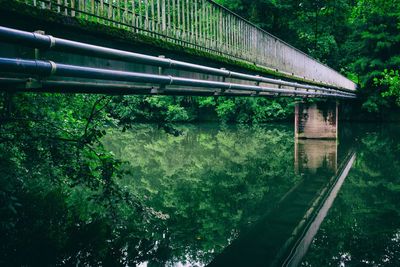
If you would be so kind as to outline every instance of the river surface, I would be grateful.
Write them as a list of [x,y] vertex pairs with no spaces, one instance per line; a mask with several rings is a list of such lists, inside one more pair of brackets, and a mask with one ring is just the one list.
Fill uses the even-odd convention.
[[[189,125],[174,125],[173,134],[167,134],[165,130],[157,125],[140,124],[125,132],[113,130],[103,139],[105,147],[123,161],[125,174],[120,183],[129,188],[162,223],[156,227],[149,227],[156,244],[152,254],[137,264],[141,266],[279,266],[285,263],[290,266],[400,266],[400,127],[391,124],[375,125],[341,124],[339,141],[294,141],[293,124],[273,124],[253,126],[239,126],[211,124]],[[139,255],[149,252],[138,248],[134,253]]]

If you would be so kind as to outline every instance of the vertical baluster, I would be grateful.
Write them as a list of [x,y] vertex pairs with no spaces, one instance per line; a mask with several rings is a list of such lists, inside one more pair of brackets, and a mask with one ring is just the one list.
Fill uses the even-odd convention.
[[205,27],[205,42],[206,48],[210,48],[210,37],[211,39],[210,30],[211,29],[209,7],[210,7],[209,3],[205,2],[207,3],[205,7],[205,18],[206,22]]
[[212,20],[213,38],[213,47],[216,48],[218,47],[218,14],[217,7],[213,6],[212,9]]
[[149,3],[148,1],[150,0],[144,0],[145,2],[144,1],[145,7],[145,28],[146,30],[150,30],[149,19],[149,7],[148,3]]
[[251,25],[247,25],[249,34],[248,39],[248,46],[249,56],[249,60],[252,61],[252,29]]
[[66,15],[67,17],[68,13],[68,0],[65,0],[64,3],[64,15]]
[[240,21],[240,38],[241,48],[242,56],[243,58],[246,50],[245,49],[245,23],[244,21]]
[[253,61],[253,42],[254,44],[253,37],[253,33],[252,29],[253,30],[251,26],[249,24],[249,47],[250,57],[250,61]]
[[128,24],[128,4],[127,0],[124,0],[124,4],[123,2],[124,5],[122,11],[123,11],[122,14],[122,21],[124,24]]
[[232,50],[234,55],[236,55],[237,47],[235,40],[236,40],[236,17],[232,15],[231,16],[232,32],[232,41],[231,39],[232,45]]
[[198,0],[194,0],[194,12],[192,8],[192,12],[194,13],[194,40],[197,44],[198,38],[199,40],[198,35],[198,14],[199,16],[198,7]]
[[231,13],[229,16],[230,18],[232,30],[231,28],[231,43],[232,49],[231,47],[232,55],[234,55],[236,51],[235,40],[235,18]]
[[248,24],[245,22],[243,22],[243,44],[244,58],[247,59],[247,51],[248,53],[247,44],[247,36],[248,34],[246,25]]
[[210,35],[211,41],[210,39],[211,48],[215,48],[219,45],[217,45],[218,39],[218,22],[219,24],[218,18],[219,20],[218,14],[218,10],[216,6],[212,5],[210,8],[210,19],[211,37]]
[[221,8],[218,8],[219,18],[220,16],[219,20],[220,18],[219,24],[220,24],[219,26],[220,42],[218,50],[221,51],[223,50],[224,41],[223,38],[223,14]]
[[222,15],[223,19],[222,21],[223,25],[222,30],[223,28],[223,36],[224,52],[226,52],[227,48],[227,30],[226,26],[227,28],[226,21],[226,15],[224,10],[222,10]]
[[195,16],[195,38],[196,44],[199,41],[200,37],[199,38],[200,26],[200,0],[195,0],[194,14]]
[[222,45],[222,14],[220,8],[216,9],[218,10],[218,21],[219,25],[218,34],[218,50],[220,50]]
[[181,13],[182,11],[182,34],[181,39],[182,37],[181,41],[182,40],[185,38],[186,34],[186,28],[185,24],[186,26],[185,10],[185,0],[182,0]]
[[267,51],[268,51],[267,48],[268,42],[267,38],[268,38],[264,33],[263,36],[263,41],[262,39],[263,47],[263,61],[264,65],[266,64],[268,56]]
[[169,29],[169,36],[174,36],[174,32],[175,18],[175,0],[168,0],[169,2],[169,9],[170,23],[168,27]]
[[190,42],[191,42],[192,36],[193,32],[192,34],[191,28],[193,23],[191,16],[191,10],[192,4],[191,6],[191,1],[188,0],[186,1],[187,5],[187,9],[186,13],[187,19],[187,26],[188,36],[187,40]]
[[74,17],[75,17],[76,14],[75,9],[75,0],[71,0],[71,16]]
[[255,40],[254,41],[254,53],[255,61],[258,62],[259,62],[258,56],[259,51],[258,50],[259,46],[258,42],[259,38],[258,32],[259,33],[257,29],[254,29]]
[[209,33],[209,47],[210,49],[213,48],[213,33],[214,29],[212,21],[213,17],[213,10],[214,6],[213,4],[209,4],[207,9],[208,15]]
[[189,0],[186,0],[186,25],[187,33],[186,40],[190,41],[190,23],[191,25],[190,16],[190,4]]
[[167,35],[170,35],[171,29],[171,14],[172,16],[171,11],[171,0],[167,0],[167,21],[168,19],[167,24]]
[[79,13],[79,17],[83,17],[85,15],[82,13],[83,9],[83,0],[79,0],[78,5]]
[[112,17],[113,10],[112,3],[113,0],[108,0],[108,19],[111,19]]
[[245,30],[244,30],[246,34],[246,40],[245,38],[246,42],[245,48],[246,52],[246,59],[249,59],[249,32],[247,26],[247,22],[245,25]]
[[241,36],[240,27],[240,19],[238,18],[236,18],[236,40],[237,50],[237,54],[240,58],[240,53],[241,49],[240,44],[240,34]]
[[252,58],[252,62],[255,62],[254,55],[255,57],[255,39],[256,37],[255,32],[253,27],[251,27],[251,48]]
[[117,21],[118,14],[119,8],[119,0],[115,0],[115,4],[116,4],[114,7],[114,1],[112,1],[113,3],[112,2],[113,7],[112,18],[113,24],[114,26],[118,26],[120,25],[116,23]]
[[198,13],[199,11],[199,41],[203,46],[203,31],[204,31],[203,27],[204,19],[203,15],[204,7],[204,0],[200,0],[200,7]]
[[239,56],[240,47],[239,40],[239,20],[236,16],[235,19],[235,43],[236,51],[236,55]]
[[193,5],[192,4],[193,0],[189,1],[190,0],[187,0],[187,17],[188,25],[187,23],[189,35],[188,36],[188,40],[190,43],[193,37],[193,24],[192,9]]
[[189,0],[186,0],[185,3],[185,14],[184,12],[185,20],[185,41],[190,41],[191,35],[190,26],[191,28],[190,11],[190,4]]
[[[95,4],[94,0],[91,0],[91,12],[90,13],[92,16],[95,15]],[[95,17],[93,18],[97,21],[99,20]]]
[[231,20],[231,16],[228,12],[224,12],[226,13],[226,20],[227,36],[228,52],[230,54],[231,54],[232,46],[231,42],[232,30]]
[[166,23],[167,25],[166,16],[166,0],[162,0],[161,3],[161,10],[162,14],[161,15],[162,27],[162,31],[165,35],[166,31]]
[[251,62],[251,29],[247,23],[246,22],[247,34],[247,50],[248,58]]
[[182,0],[177,0],[177,16],[178,20],[177,29],[177,38],[179,38],[181,29],[181,8],[180,1]]
[[100,15],[98,16],[103,17],[104,15],[104,0],[100,0]]
[[60,13],[61,13],[61,9],[60,4],[61,6],[61,0],[57,0],[57,12]]
[[228,52],[229,54],[230,48],[230,32],[231,28],[230,30],[229,19],[229,14],[225,11],[224,10],[225,16],[225,25],[224,30],[226,33],[226,40],[227,48],[226,52]]
[[226,33],[226,37],[227,51],[229,54],[230,48],[230,32],[231,28],[230,30],[229,19],[229,14],[225,11],[224,10],[225,16],[225,25],[224,30]]
[[233,29],[234,35],[234,44],[235,56],[239,56],[238,55],[239,48],[237,39],[238,37],[238,22],[237,17],[234,17],[233,22],[234,20],[234,31]]
[[160,0],[157,0],[157,20],[156,27],[157,25],[156,30],[157,32],[161,32],[161,13]]
[[151,0],[151,22],[150,20],[151,24],[151,29],[154,34],[155,30],[155,11],[154,0]]
[[243,22],[243,34],[244,32],[243,39],[243,44],[244,56],[246,60],[248,50],[247,49],[247,34],[248,34],[246,25],[248,24],[245,22]]
[[188,0],[188,21],[190,21],[190,23],[188,23],[188,31],[190,32],[189,39],[190,42],[193,42],[194,38],[194,23],[193,10],[194,6],[193,5],[193,1],[196,1],[194,0],[190,1]]
[[227,42],[226,40],[227,46],[227,51],[230,55],[231,45],[230,41],[231,37],[231,31],[230,18],[230,14],[225,11],[226,17],[225,21],[226,25],[225,23],[225,28],[224,28],[226,32]]
[[196,24],[194,16],[195,16],[194,11],[195,4],[196,0],[193,0],[190,5],[191,6],[191,10],[190,14],[191,20],[190,19],[191,23],[190,22],[191,26],[191,40],[193,43],[196,38],[195,30]]
[[[131,24],[133,28],[134,27],[133,31],[134,29],[135,31],[136,23],[136,13],[135,4],[135,0],[131,0],[131,5],[132,5],[131,9],[132,15],[132,20]],[[138,0],[140,1],[142,0]]]
[[102,22],[101,18],[102,16],[101,0],[99,1],[100,0],[96,0],[95,3],[95,13],[97,17],[98,22]]
[[[263,43],[261,42],[262,37],[261,33],[258,29],[256,30],[257,34],[256,43],[257,49],[257,53],[256,51],[257,57],[257,61],[260,62],[260,59],[264,58],[262,56],[263,55],[262,51],[262,47]],[[262,55],[260,56],[257,55]]]
[[199,7],[198,11],[199,15],[198,22],[199,20],[199,26],[198,31],[199,29],[198,36],[198,42],[202,45],[203,45],[203,41],[204,21],[203,13],[204,7],[204,0],[199,0]]
[[175,0],[172,0],[172,15],[171,13],[172,17],[171,20],[172,26],[171,24],[171,29],[173,32],[171,32],[171,37],[172,36],[174,35],[172,33],[176,33],[177,31],[177,17],[178,13],[176,7]]
[[117,24],[119,28],[121,26],[120,22],[122,21],[121,18],[121,9],[120,0],[117,0],[117,15],[116,22],[119,24]]
[[241,21],[239,18],[237,22],[238,24],[238,28],[237,32],[238,40],[237,38],[238,43],[239,55],[240,55],[242,50],[241,41],[242,32],[241,29]]
[[259,54],[258,59],[259,61],[263,61],[265,57],[264,52],[264,47],[265,43],[264,36],[262,32],[259,32],[258,35],[259,40],[258,41],[258,52]]
[[142,10],[142,1],[140,0],[138,2],[139,13],[138,11],[139,16],[138,14],[138,20],[137,27],[139,28],[143,28],[143,19],[142,15],[143,17]]
[[234,16],[230,14],[231,26],[232,27],[231,32],[231,50],[233,55],[237,54],[236,53],[235,36],[236,36],[235,33],[235,18]]
[[252,28],[252,50],[253,58],[253,62],[256,62],[256,38],[257,38],[255,29],[254,28],[253,26]]

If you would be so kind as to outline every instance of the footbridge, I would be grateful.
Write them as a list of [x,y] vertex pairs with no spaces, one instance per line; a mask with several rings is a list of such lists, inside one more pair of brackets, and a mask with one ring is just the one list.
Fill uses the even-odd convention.
[[[22,91],[45,92],[168,95],[225,96],[326,98],[337,101],[356,98],[356,84],[339,73],[214,2],[207,0],[35,0],[0,1],[0,90],[10,92]],[[298,106],[296,123],[300,137],[314,137],[304,130],[309,120],[317,106]],[[337,107],[330,105],[328,113],[334,115],[322,118],[323,122],[334,126],[333,133],[326,138],[335,138],[337,121]],[[313,127],[321,124],[312,121]]]

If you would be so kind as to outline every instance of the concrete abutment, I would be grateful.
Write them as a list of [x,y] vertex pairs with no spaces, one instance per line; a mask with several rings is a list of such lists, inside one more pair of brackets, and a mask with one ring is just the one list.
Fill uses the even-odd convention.
[[338,137],[338,101],[327,101],[325,102],[311,103],[301,102],[297,103],[295,107],[295,139],[327,139],[336,140]]

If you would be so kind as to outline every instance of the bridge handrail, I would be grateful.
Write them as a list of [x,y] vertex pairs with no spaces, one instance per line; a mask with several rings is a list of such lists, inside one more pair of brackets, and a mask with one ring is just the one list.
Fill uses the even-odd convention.
[[17,0],[54,11],[68,16],[77,17],[151,36],[161,39],[167,39],[171,42],[209,52],[215,54],[243,60],[266,67],[279,72],[308,80],[355,91],[356,87],[354,83],[339,73],[302,52],[211,0],[65,0]]

